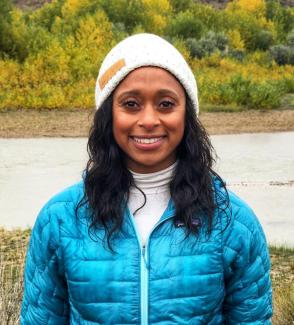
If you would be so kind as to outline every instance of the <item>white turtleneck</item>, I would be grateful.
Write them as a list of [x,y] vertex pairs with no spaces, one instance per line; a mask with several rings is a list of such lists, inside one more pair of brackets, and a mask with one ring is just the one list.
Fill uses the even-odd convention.
[[174,164],[163,170],[154,173],[142,174],[137,173],[130,170],[133,176],[136,186],[144,192],[146,196],[146,205],[134,214],[137,209],[143,205],[144,201],[144,195],[135,187],[131,187],[128,203],[129,210],[134,216],[134,220],[139,233],[141,237],[142,245],[145,246],[146,241],[153,227],[159,220],[166,208],[170,199],[170,192],[169,185],[176,167],[177,161]]

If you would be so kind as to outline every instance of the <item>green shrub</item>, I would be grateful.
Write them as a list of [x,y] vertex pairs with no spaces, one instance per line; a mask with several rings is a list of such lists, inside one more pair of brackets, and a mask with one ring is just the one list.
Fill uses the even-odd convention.
[[285,77],[280,81],[281,87],[285,93],[294,93],[294,76],[291,77],[293,78]]
[[[144,25],[144,7],[142,1],[117,0],[115,1],[104,0],[100,2],[110,21],[114,23],[121,23],[126,27],[123,27],[127,30],[130,34],[136,26],[140,24]],[[99,3],[98,1],[95,3]]]
[[204,31],[204,27],[202,23],[199,18],[194,16],[191,11],[184,11],[186,12],[181,12],[176,15],[175,16],[170,22],[166,30],[167,34],[172,37],[177,37],[186,39],[188,38],[192,38],[199,39]]
[[193,0],[170,0],[170,4],[171,4],[175,12],[185,11],[192,7],[193,3],[194,4]]
[[248,105],[248,107],[252,108],[261,109],[259,108],[266,109],[275,108],[279,106],[280,105],[283,92],[277,87],[268,82],[265,82],[257,84],[253,82],[250,88],[248,101],[246,105]]
[[222,33],[216,33],[212,31],[209,31],[207,35],[199,40],[192,38],[187,39],[187,44],[190,50],[192,57],[201,58],[205,56],[207,56],[218,50],[223,53],[227,48],[228,42],[228,38]]
[[281,84],[274,84],[266,81],[259,83],[252,81],[252,79],[245,79],[242,75],[238,74],[231,77],[228,82],[211,82],[208,84],[202,84],[201,86],[202,102],[221,105],[230,105],[234,107],[238,107],[242,106],[246,108],[261,109],[268,109],[278,107],[284,92]]
[[290,47],[294,47],[294,28],[292,31],[288,33],[287,38],[287,43]]
[[221,97],[224,99],[224,104],[233,103],[237,105],[248,105],[248,100],[250,96],[250,92],[251,80],[245,79],[240,75],[235,75],[230,79],[228,83],[222,84],[220,86]]
[[245,57],[245,53],[244,50],[238,49],[229,49],[228,53],[229,57],[230,57],[239,61],[243,61]]
[[272,57],[277,63],[277,64],[282,65],[289,64],[293,55],[293,53],[292,53],[294,49],[291,48],[291,47],[284,45],[276,45],[271,47],[270,48],[270,54]]
[[273,36],[271,32],[267,30],[259,30],[255,35],[255,36],[252,40],[252,48],[255,50],[262,50],[264,51],[269,49],[269,48],[273,43]]
[[11,49],[12,43],[10,32],[12,23],[10,11],[12,10],[12,5],[10,0],[0,0],[0,56],[4,56],[4,54],[8,54]]

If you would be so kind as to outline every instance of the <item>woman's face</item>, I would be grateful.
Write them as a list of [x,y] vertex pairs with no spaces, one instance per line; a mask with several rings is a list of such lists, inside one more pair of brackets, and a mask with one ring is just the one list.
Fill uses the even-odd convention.
[[135,70],[128,75],[119,85],[116,89],[113,96],[113,132],[115,140],[125,154],[127,166],[130,170],[140,173],[149,173],[158,171],[166,168],[175,162],[176,158],[176,149],[183,137],[185,124],[185,107],[186,101],[184,89],[174,76],[165,70],[157,67],[143,67]]

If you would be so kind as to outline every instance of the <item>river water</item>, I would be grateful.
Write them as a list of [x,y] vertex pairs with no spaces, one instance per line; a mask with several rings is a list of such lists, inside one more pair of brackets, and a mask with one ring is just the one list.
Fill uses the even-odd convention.
[[[294,132],[277,133],[227,135],[213,136],[212,141],[218,155],[216,169],[222,177],[226,180],[228,187],[246,201],[254,210],[258,217],[271,244],[294,246]],[[33,226],[37,213],[48,199],[63,188],[80,180],[83,169],[87,160],[86,145],[87,140],[83,138],[36,138],[32,139],[0,139],[0,225],[9,228]]]

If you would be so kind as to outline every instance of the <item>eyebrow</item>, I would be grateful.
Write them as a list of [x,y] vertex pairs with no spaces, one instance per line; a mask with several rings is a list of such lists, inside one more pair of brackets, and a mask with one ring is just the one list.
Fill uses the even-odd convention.
[[129,90],[131,91],[127,91],[120,93],[122,94],[119,94],[118,98],[122,97],[123,96],[135,96],[140,95],[140,91],[138,90]]
[[[160,95],[171,95],[177,98],[178,98],[181,96],[174,91],[169,89],[160,89],[157,94]],[[141,94],[141,91],[136,89],[128,91],[126,91],[119,94],[118,98],[122,97],[123,96],[137,96]]]

